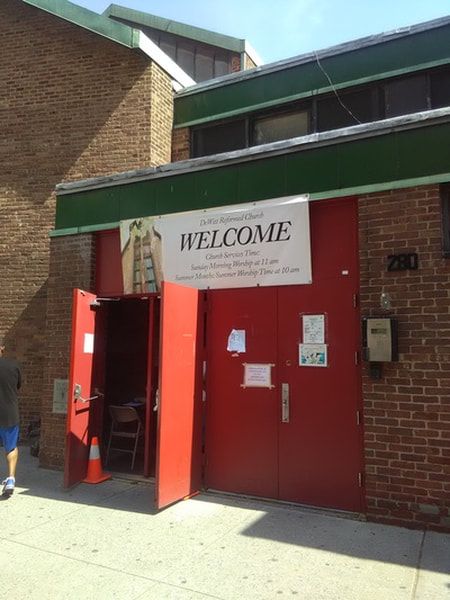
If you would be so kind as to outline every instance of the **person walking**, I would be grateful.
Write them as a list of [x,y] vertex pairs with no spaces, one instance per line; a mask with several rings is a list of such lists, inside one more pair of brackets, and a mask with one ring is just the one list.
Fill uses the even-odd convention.
[[2,492],[4,496],[10,496],[14,492],[16,468],[18,460],[19,418],[18,396],[17,393],[21,385],[21,374],[19,366],[15,360],[5,357],[5,346],[2,340],[0,340],[0,439],[5,449],[8,472],[6,479],[2,482],[3,488]]

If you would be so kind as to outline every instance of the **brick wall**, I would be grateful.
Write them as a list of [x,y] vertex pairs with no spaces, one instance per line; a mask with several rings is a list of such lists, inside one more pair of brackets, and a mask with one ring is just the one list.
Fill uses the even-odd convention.
[[170,158],[170,134],[172,93],[169,78],[144,56],[16,0],[3,0],[0,4],[0,39],[2,50],[0,66],[0,112],[2,127],[0,141],[0,335],[5,335],[8,346],[21,362],[24,374],[24,384],[21,396],[21,413],[24,426],[30,417],[39,414],[43,383],[45,322],[49,260],[49,231],[53,228],[55,203],[54,188],[58,182],[122,171],[167,162]]
[[247,53],[245,53],[244,58],[244,68],[245,70],[254,68],[257,66]]
[[189,159],[191,154],[190,141],[190,128],[187,127],[185,128],[174,129],[172,135],[172,162],[175,162]]
[[46,328],[45,361],[44,378],[42,392],[42,413],[40,463],[48,467],[59,468],[63,467],[65,441],[66,415],[53,413],[53,383],[55,379],[68,379],[70,356],[70,344],[72,320],[72,292],[74,287],[93,291],[95,283],[95,234],[83,234],[79,235],[55,238],[51,239]]
[[[439,190],[437,185],[369,195],[360,198],[361,304],[363,315],[380,315],[380,293],[390,294],[392,308],[389,314],[399,319],[399,362],[383,365],[382,379],[370,380],[366,365],[363,378],[367,508],[368,518],[392,523],[450,529],[450,261],[442,258],[442,240]],[[418,252],[420,265],[418,271],[387,272],[387,255],[406,252]]]

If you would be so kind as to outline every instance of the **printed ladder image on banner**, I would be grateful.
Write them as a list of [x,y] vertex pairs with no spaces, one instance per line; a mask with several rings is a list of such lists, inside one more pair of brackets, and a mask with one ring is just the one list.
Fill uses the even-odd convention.
[[146,217],[120,222],[120,232],[123,278],[124,292],[126,294],[156,292],[160,291],[163,278],[162,263],[162,245],[161,236],[155,227],[155,217]]

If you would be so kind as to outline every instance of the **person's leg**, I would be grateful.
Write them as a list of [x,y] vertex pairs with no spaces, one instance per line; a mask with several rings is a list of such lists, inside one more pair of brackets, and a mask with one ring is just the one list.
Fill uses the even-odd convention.
[[3,482],[3,495],[9,496],[14,492],[15,486],[15,475],[18,458],[19,425],[8,428],[2,430],[2,440],[5,448],[7,464],[8,466],[9,474]]
[[6,458],[9,472],[8,477],[12,477],[15,478],[16,469],[18,460],[18,449],[16,446],[16,448],[8,453],[7,452]]

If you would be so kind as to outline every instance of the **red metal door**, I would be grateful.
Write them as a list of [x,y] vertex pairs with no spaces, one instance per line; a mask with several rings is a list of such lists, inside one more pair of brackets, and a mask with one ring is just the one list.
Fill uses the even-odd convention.
[[[280,411],[279,440],[279,497],[284,500],[352,511],[361,510],[361,493],[358,476],[361,469],[361,434],[358,415],[360,397],[359,384],[359,367],[356,354],[359,347],[359,315],[356,305],[356,295],[358,288],[358,272],[356,226],[356,205],[352,200],[312,203],[311,209],[313,273],[313,284],[303,286],[288,286],[279,288],[278,334],[279,338],[279,382],[289,386],[289,421],[281,422],[281,388],[279,392]],[[302,333],[303,318],[307,315],[325,315],[324,342],[327,348],[327,366],[299,366],[299,344],[304,341]]]
[[165,282],[162,287],[161,302],[161,328],[159,395],[156,472],[156,507],[161,508],[198,491],[201,485],[201,360],[198,341],[201,330],[201,316],[199,312],[199,290]]
[[[311,230],[313,281],[311,285],[209,291],[208,333],[207,461],[206,483],[209,488],[355,511],[362,509],[358,475],[362,468],[361,431],[358,421],[360,374],[355,359],[359,344],[359,316],[355,301],[358,288],[357,231],[356,203],[350,199],[311,203]],[[303,315],[324,315],[328,363],[326,367],[299,366],[299,357]],[[273,389],[242,389],[244,363],[273,363]],[[238,355],[227,350],[227,339],[232,329],[246,330],[246,352]],[[289,392],[289,422],[282,422],[282,383]]]
[[[278,412],[276,388],[241,387],[244,382],[244,363],[276,365],[277,357],[276,305],[276,288],[246,288],[231,290],[216,290],[208,292],[207,343],[208,347],[207,368],[207,434],[206,453],[207,457],[206,484],[208,488],[267,497],[277,497],[278,487],[277,458]],[[227,350],[229,336],[232,330],[245,330],[245,352],[240,353]],[[276,385],[276,371],[272,368],[272,384]]]
[[[77,289],[75,289],[73,295],[72,335],[68,399],[64,485],[70,487],[78,483],[85,477],[89,452],[90,436],[90,401],[84,402],[81,398],[88,399],[93,395],[92,384],[94,353],[94,341],[96,314],[91,305],[96,298],[94,294]],[[75,398],[77,385],[77,394],[81,397]]]

